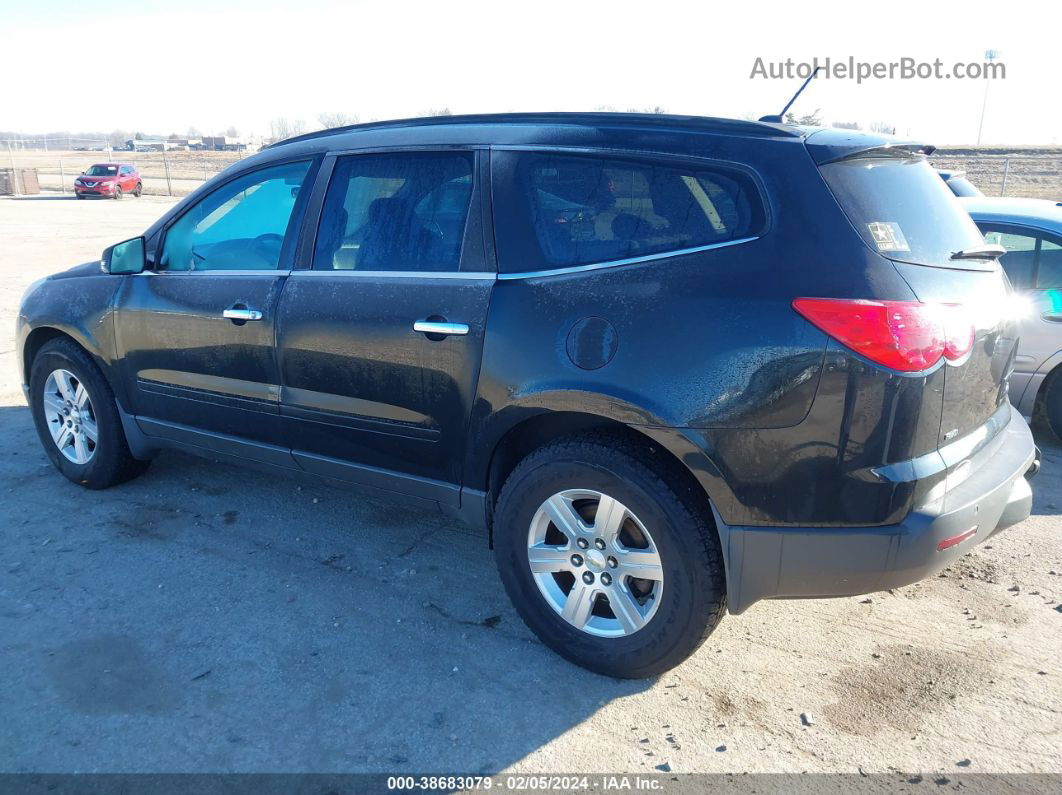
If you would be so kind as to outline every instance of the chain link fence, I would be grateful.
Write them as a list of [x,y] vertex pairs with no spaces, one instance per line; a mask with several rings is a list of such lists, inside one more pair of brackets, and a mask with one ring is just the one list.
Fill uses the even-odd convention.
[[930,162],[936,167],[942,169],[965,171],[968,179],[987,196],[999,196],[1037,198],[1062,201],[1062,149],[1042,154],[1014,156],[1008,155],[966,155],[959,153],[939,152],[930,157]]
[[118,150],[113,152],[45,151],[0,152],[0,167],[36,168],[41,191],[73,192],[73,181],[94,163],[109,162],[133,163],[139,168],[145,194],[182,197],[246,155],[235,152],[200,151],[134,152]]

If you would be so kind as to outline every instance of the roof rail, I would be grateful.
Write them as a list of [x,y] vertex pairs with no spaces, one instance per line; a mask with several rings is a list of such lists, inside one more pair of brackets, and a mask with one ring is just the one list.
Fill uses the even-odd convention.
[[803,132],[789,125],[713,117],[642,113],[602,112],[540,112],[532,113],[469,114],[463,115],[420,117],[364,123],[320,130],[292,137],[270,144],[269,148],[346,133],[377,129],[474,124],[625,124],[658,126],[662,127],[693,126],[706,130],[772,137],[801,137]]

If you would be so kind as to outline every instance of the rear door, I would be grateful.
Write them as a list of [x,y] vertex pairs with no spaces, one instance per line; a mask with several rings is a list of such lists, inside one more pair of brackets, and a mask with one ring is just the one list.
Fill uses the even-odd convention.
[[495,279],[492,250],[488,248],[489,211],[479,177],[486,165],[485,150],[390,151],[340,156],[322,165],[322,180],[328,179],[309,268],[294,271],[286,284],[277,314],[277,349],[281,382],[280,409],[294,456],[303,468],[322,475],[457,505],[467,424],[477,384],[488,304]]
[[150,435],[179,438],[195,444],[195,432],[212,432],[275,445],[282,442],[279,426],[279,380],[274,351],[275,307],[292,262],[295,233],[305,200],[301,187],[311,169],[310,159],[263,168],[234,178],[190,206],[164,232],[154,269],[126,278],[117,296],[116,337],[131,411]]
[[[1002,245],[1007,251],[1001,262],[1012,284],[1028,301],[1027,312],[1021,323],[1021,341],[1015,368],[1026,380],[1048,359],[1062,348],[1062,236],[1054,235],[1042,230],[1014,225],[993,224],[985,222],[979,224],[987,242]],[[1020,400],[1022,395],[1016,394],[1013,399]]]
[[135,189],[136,181],[133,172],[133,167],[126,165],[119,168],[119,183],[124,191],[131,192]]

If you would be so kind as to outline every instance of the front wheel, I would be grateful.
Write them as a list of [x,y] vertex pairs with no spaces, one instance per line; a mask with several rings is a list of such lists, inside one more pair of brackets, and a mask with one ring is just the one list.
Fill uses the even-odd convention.
[[516,467],[502,488],[495,515],[494,538],[499,571],[507,591],[521,617],[544,643],[566,658],[593,671],[618,678],[639,678],[659,674],[682,662],[700,646],[722,618],[726,604],[724,570],[718,536],[706,508],[679,485],[681,476],[666,462],[649,462],[639,449],[621,440],[587,435],[554,443],[533,453]]
[[147,468],[148,462],[135,459],[129,450],[113,393],[103,376],[85,351],[70,339],[56,339],[45,344],[34,358],[30,378],[31,408],[38,435],[48,457],[59,471],[71,481],[93,489],[107,488],[137,476]]
[[121,187],[116,185],[114,189],[113,196],[115,200],[121,200],[123,197],[123,192]]
[[1049,426],[1058,439],[1062,439],[1062,370],[1048,376],[1049,380],[1043,392],[1043,410]]

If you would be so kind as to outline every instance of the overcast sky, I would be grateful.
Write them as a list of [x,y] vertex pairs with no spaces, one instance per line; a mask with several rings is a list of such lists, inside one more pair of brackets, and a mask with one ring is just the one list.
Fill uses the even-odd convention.
[[[362,120],[410,116],[445,107],[456,113],[520,110],[590,110],[604,105],[622,109],[660,106],[673,113],[739,117],[777,112],[802,81],[750,78],[757,56],[768,62],[830,58],[889,62],[906,56],[920,61],[981,62],[986,48],[998,49],[1007,77],[991,83],[983,136],[984,143],[1062,144],[1062,94],[1059,90],[1062,3],[1049,0],[942,4],[894,0],[884,3],[831,2],[771,4],[763,2],[551,2],[398,2],[231,0],[0,0],[0,129],[25,132],[138,130],[147,133],[217,132],[234,125],[243,133],[268,133],[272,117],[302,119],[312,129],[320,112],[358,114]],[[820,108],[826,121],[888,122],[901,134],[939,145],[975,142],[985,88],[984,80],[939,79],[923,80],[815,80],[794,109],[802,114]]]

